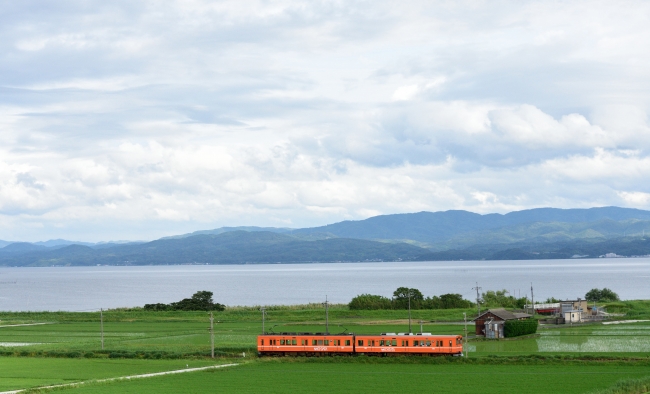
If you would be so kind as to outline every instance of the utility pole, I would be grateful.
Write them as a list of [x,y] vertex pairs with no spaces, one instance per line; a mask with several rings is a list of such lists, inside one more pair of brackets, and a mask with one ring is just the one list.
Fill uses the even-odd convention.
[[408,296],[409,294],[408,303],[408,308],[409,326],[409,334],[413,333],[412,332],[411,325],[411,302],[410,304],[411,298],[411,292],[409,288],[409,291]]
[[479,287],[477,282],[476,281],[476,286],[477,287],[471,288],[476,290],[477,294],[476,298],[477,304],[478,315],[480,316],[480,301],[479,290],[483,289],[481,288],[483,287]]
[[467,317],[466,313],[463,313],[464,317],[464,338],[463,336],[464,344],[463,349],[465,352],[465,357],[469,356],[468,355],[467,344]]
[[535,314],[534,299],[533,290],[533,286],[531,281],[531,299],[532,309],[532,313],[533,317]]
[[214,346],[214,332],[213,321],[214,321],[213,317],[213,313],[211,310],[210,315],[210,326],[211,346],[211,358],[215,359]]
[[266,309],[265,307],[261,307],[260,310],[262,314],[262,333],[264,336],[265,332],[265,321]]
[[104,350],[104,338],[103,319],[103,309],[100,309],[100,321],[101,339],[101,349]]
[[420,334],[423,334],[423,321],[421,320],[419,321],[420,325]]
[[326,297],[326,301],[322,304],[325,306],[326,312],[326,335],[329,335],[329,331],[328,316],[328,311],[329,303],[327,299],[327,294]]

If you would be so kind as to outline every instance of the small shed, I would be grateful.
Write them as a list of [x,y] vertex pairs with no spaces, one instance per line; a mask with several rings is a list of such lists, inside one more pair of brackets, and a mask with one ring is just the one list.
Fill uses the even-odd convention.
[[509,320],[522,320],[531,318],[531,315],[526,313],[521,313],[511,312],[501,308],[499,309],[491,309],[483,313],[473,320],[475,323],[475,334],[478,336],[484,336],[487,338],[492,338],[496,339],[504,337],[504,323]]

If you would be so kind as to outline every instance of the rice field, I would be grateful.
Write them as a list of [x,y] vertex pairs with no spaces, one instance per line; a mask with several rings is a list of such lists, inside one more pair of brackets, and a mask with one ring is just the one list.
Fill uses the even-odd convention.
[[396,362],[364,362],[367,360],[355,360],[335,363],[322,360],[287,361],[281,360],[263,360],[224,369],[145,379],[98,384],[62,390],[77,393],[170,393],[174,392],[265,393],[401,393],[405,392],[422,393],[484,393],[488,386],[490,392],[515,392],[528,391],[538,393],[584,393],[607,387],[621,380],[641,378],[649,374],[647,365],[625,365],[621,366],[593,365],[483,365],[461,364],[407,364]]

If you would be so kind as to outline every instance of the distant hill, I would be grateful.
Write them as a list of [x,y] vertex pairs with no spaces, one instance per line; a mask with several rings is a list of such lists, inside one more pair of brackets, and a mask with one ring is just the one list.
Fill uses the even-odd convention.
[[216,264],[326,262],[389,261],[412,260],[429,251],[412,245],[397,243],[384,243],[366,240],[337,238],[306,241],[287,235],[269,232],[256,232],[234,231],[215,235],[198,235],[176,239],[163,239],[141,244],[119,245],[103,249],[94,249],[86,246],[72,245],[54,250],[28,252],[15,256],[0,255],[0,265],[22,266],[83,265],[144,265],[177,264]]
[[341,222],[319,227],[298,229],[250,226],[217,228],[169,237],[150,242],[76,243],[61,239],[35,243],[0,241],[0,265],[36,266],[69,265],[230,264],[246,263],[419,260],[572,258],[578,256],[596,257],[609,253],[626,256],[650,254],[644,239],[645,232],[650,234],[650,211],[613,207],[584,209],[566,209],[544,208],[497,214],[482,215],[465,211],[425,212],[376,216],[365,220]]
[[[580,223],[605,221],[616,222],[630,220],[650,220],[650,211],[626,208],[610,207],[584,209],[567,209],[543,208],[519,211],[506,214],[490,214],[482,215],[465,211],[424,212],[405,214],[383,215],[357,221],[345,221],[324,226],[294,230],[291,234],[329,233],[340,237],[379,240],[395,240],[418,243],[425,246],[440,248],[440,244],[448,241],[461,242],[466,235],[476,238],[483,238],[487,235],[495,232],[492,230],[526,224],[559,222],[563,223]],[[502,242],[508,242],[508,238],[503,238]],[[442,249],[451,247],[442,245]]]
[[526,260],[549,259],[596,258],[612,254],[622,257],[650,256],[650,239],[642,237],[622,237],[617,239],[599,240],[585,240],[581,239],[540,244],[528,244],[524,243],[514,244],[490,244],[476,245],[463,249],[453,249],[428,253],[420,256],[415,260],[422,261],[476,260]]
[[261,232],[288,233],[294,229],[288,228],[265,227],[247,226],[239,226],[237,227],[223,227],[215,229],[209,230],[201,230],[186,234],[164,237],[160,239],[173,239],[184,238],[197,235],[216,235],[228,232],[238,231],[257,232]]

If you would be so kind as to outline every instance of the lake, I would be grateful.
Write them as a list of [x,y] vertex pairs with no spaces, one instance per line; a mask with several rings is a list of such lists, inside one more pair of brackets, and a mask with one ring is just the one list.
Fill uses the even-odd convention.
[[0,267],[0,311],[85,311],[121,307],[142,306],[146,303],[167,303],[190,297],[195,291],[206,290],[214,292],[214,301],[228,305],[254,305],[299,304],[325,301],[326,296],[332,303],[346,303],[357,294],[368,293],[390,297],[396,288],[402,286],[417,288],[426,296],[457,292],[468,299],[475,299],[477,291],[471,289],[478,283],[482,291],[505,289],[517,296],[530,295],[531,281],[534,288],[535,299],[540,301],[552,296],[561,299],[575,299],[584,296],[589,289],[607,287],[618,293],[622,299],[650,299],[650,258],[609,259],[509,261],[382,262],[364,263],[219,265],[201,266],[146,266],[46,267],[31,268],[17,267]]

